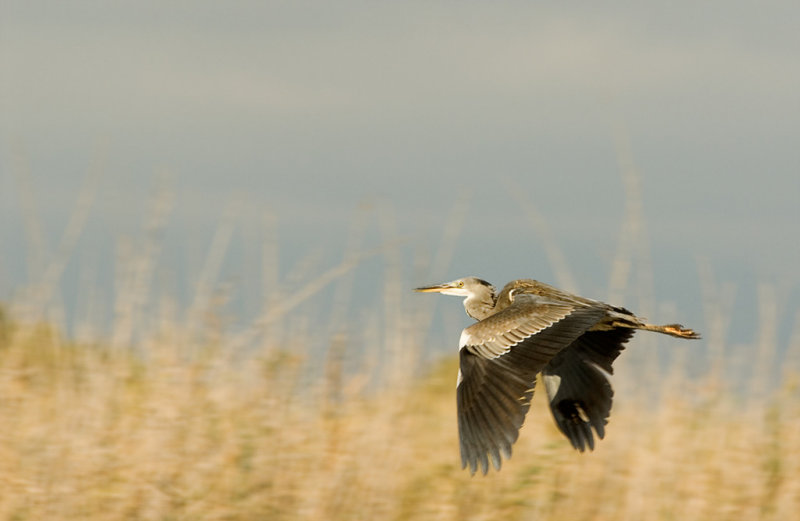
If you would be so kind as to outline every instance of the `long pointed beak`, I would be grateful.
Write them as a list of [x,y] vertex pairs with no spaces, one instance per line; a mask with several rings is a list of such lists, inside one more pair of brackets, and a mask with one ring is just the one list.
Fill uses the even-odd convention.
[[449,283],[440,284],[436,285],[417,288],[414,289],[414,291],[419,292],[441,292],[448,289],[452,289],[453,285]]

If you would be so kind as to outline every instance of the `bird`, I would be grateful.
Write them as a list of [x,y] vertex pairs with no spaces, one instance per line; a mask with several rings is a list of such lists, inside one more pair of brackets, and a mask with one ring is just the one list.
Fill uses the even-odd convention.
[[462,330],[459,345],[459,368],[457,380],[457,417],[462,470],[468,467],[472,476],[479,468],[486,476],[490,462],[497,471],[501,469],[503,458],[509,459],[531,403],[537,376],[540,372],[553,417],[558,428],[578,451],[593,450],[595,445],[593,430],[599,440],[604,438],[614,394],[609,379],[613,371],[612,365],[636,330],[652,331],[685,339],[700,339],[698,333],[679,324],[652,325],[625,308],[579,296],[532,279],[520,279],[508,282],[498,294],[493,285],[477,277],[466,277],[441,284],[416,288],[415,291],[465,297],[463,303],[467,314],[477,322]]

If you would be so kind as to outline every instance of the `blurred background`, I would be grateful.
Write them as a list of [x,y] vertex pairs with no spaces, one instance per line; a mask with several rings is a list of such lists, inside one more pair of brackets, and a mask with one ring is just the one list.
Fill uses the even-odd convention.
[[[674,342],[637,337],[629,359],[662,377],[679,359],[688,378],[754,378],[747,390],[785,390],[785,367],[800,347],[800,205],[800,36],[796,1],[568,4],[455,2],[51,2],[3,0],[0,13],[0,293],[11,344],[25,352],[32,341],[77,372],[49,347],[100,344],[144,355],[179,346],[220,345],[218,368],[247,352],[276,368],[277,353],[295,353],[306,368],[276,400],[293,404],[296,388],[325,373],[327,385],[343,385],[341,400],[420,374],[420,363],[454,353],[458,332],[469,322],[458,301],[410,293],[411,288],[474,274],[501,286],[510,279],[530,277],[630,308],[657,323],[679,322],[703,332],[705,339],[676,358]],[[332,487],[312,505],[273,507],[299,491],[233,488],[247,500],[231,511],[293,516],[421,515],[413,509],[403,514],[380,502],[360,510],[333,501],[342,491]],[[752,501],[759,515],[776,515],[798,504],[795,465],[765,476],[767,501]],[[150,506],[129,515],[156,518],[165,512],[204,517],[181,503],[158,503],[148,489],[133,496]],[[61,454],[36,459],[43,471],[19,486],[31,497],[58,494],[44,470]],[[468,497],[454,492],[450,506],[435,511],[441,518],[466,517]],[[27,501],[28,511],[6,497],[4,512],[22,518],[44,515]],[[458,474],[455,439],[443,438],[451,447],[438,471]],[[196,370],[197,359],[182,352],[173,359],[175,371]],[[88,501],[56,511],[80,517],[101,503]],[[797,457],[800,433],[795,416],[786,434]],[[16,358],[19,370],[37,372],[42,360]],[[208,393],[236,394],[236,378]],[[5,467],[6,479],[16,482],[19,457]],[[95,384],[103,395],[117,388],[113,379]],[[701,504],[688,502],[700,518],[711,519]],[[628,502],[617,510],[644,520]],[[531,512],[528,499],[505,506]],[[62,469],[79,484],[83,471]],[[450,379],[442,403],[452,406]],[[48,335],[29,327],[47,323]],[[587,509],[586,519],[608,515]],[[536,423],[551,421],[543,408]]]

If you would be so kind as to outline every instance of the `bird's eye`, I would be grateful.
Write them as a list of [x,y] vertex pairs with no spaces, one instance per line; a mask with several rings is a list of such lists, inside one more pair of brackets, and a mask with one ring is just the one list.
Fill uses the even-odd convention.
[[463,281],[459,281],[457,285],[459,288],[463,288],[464,287],[464,283]]

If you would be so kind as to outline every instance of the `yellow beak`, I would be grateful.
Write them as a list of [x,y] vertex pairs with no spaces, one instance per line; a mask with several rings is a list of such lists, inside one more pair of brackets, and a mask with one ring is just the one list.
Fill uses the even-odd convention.
[[452,289],[453,285],[449,283],[445,283],[443,284],[417,288],[415,288],[414,291],[419,292],[441,292],[447,289]]

